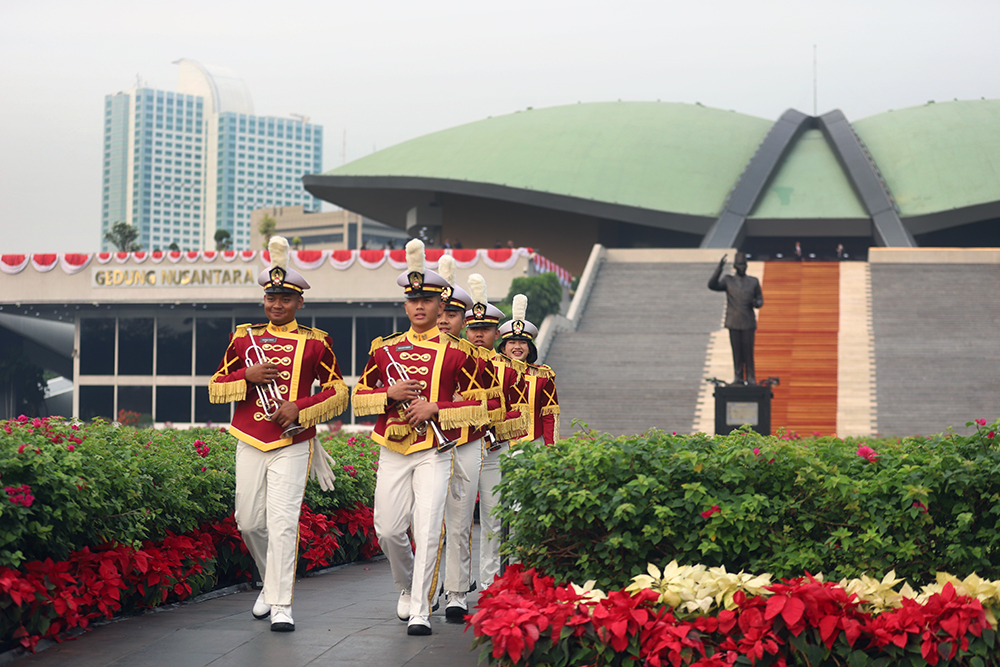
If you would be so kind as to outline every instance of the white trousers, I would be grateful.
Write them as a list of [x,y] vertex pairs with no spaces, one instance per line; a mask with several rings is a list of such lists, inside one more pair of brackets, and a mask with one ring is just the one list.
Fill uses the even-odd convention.
[[298,550],[298,524],[310,463],[310,440],[265,452],[241,441],[237,444],[235,478],[235,518],[244,541],[262,577],[264,602],[270,605],[292,605]]
[[[389,561],[396,589],[409,591],[411,595],[410,617],[430,615],[432,600],[438,587],[438,571],[444,534],[444,516],[445,500],[452,468],[453,453],[441,454],[434,448],[407,455],[396,453],[383,446],[380,452],[375,491],[374,526],[381,547]],[[411,547],[410,539],[406,532],[411,526],[415,551]]]
[[447,539],[445,581],[445,590],[464,593],[470,588],[472,568],[471,547],[475,506],[482,460],[483,440],[480,438],[455,447],[453,451],[470,480],[461,482],[461,499],[456,499],[452,493],[448,493],[445,510],[445,519]]
[[500,460],[509,453],[509,444],[505,442],[498,451],[490,451],[484,448],[482,465],[479,478],[480,528],[480,585],[485,588],[492,584],[500,568],[500,558],[499,554],[501,523],[499,518],[492,516],[492,512],[499,502],[499,496],[494,489],[501,480]]

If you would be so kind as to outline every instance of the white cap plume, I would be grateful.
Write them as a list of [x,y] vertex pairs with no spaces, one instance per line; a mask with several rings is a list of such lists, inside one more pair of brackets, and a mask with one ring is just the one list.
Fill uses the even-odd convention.
[[439,261],[438,270],[438,274],[442,276],[449,284],[454,285],[455,283],[455,276],[456,264],[454,258],[450,255],[442,255]]
[[469,291],[474,303],[487,304],[487,290],[485,280],[481,274],[475,273],[469,276],[468,281]]
[[405,247],[407,264],[409,272],[417,272],[421,274],[425,273],[424,262],[424,244],[421,240],[414,238],[409,241]]
[[513,297],[512,304],[512,320],[518,320],[525,321],[527,302],[527,297],[523,294],[518,294]]
[[289,246],[287,239],[281,236],[272,236],[269,241],[270,264],[270,268],[279,267],[286,271],[288,264]]

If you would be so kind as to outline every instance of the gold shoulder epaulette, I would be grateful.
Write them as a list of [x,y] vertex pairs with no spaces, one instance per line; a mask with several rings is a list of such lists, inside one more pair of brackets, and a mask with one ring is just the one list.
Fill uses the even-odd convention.
[[444,339],[450,347],[461,351],[472,357],[477,358],[482,357],[480,350],[483,348],[479,348],[468,341],[457,337],[449,333],[444,333]]
[[[260,328],[266,328],[268,324],[255,324],[246,323],[237,326],[236,330],[233,335],[233,338],[238,338],[243,337],[247,335],[247,330],[251,328],[255,329]],[[254,333],[257,335],[257,332]]]
[[398,332],[386,337],[378,337],[373,340],[369,351],[369,355],[373,354],[376,350],[391,344],[394,344],[399,337],[403,336],[405,332]]
[[543,364],[541,365],[527,364],[528,369],[527,374],[545,378],[554,379],[556,375],[553,369],[547,365]]
[[504,366],[511,368],[520,374],[522,374],[527,370],[527,365],[525,362],[511,358],[497,351],[494,357],[493,357],[496,362]]
[[300,325],[299,326],[300,332],[310,340],[315,340],[324,341],[329,334],[321,329]]

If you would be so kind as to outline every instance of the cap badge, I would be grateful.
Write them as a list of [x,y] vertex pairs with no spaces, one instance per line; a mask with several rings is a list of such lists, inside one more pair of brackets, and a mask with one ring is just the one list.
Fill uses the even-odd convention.
[[486,305],[482,303],[475,303],[472,309],[475,319],[484,319],[486,311]]
[[515,335],[521,335],[524,329],[524,322],[520,320],[516,320],[512,322],[512,330]]
[[423,274],[419,272],[415,271],[411,271],[408,276],[409,284],[411,289],[416,290],[422,290],[423,282]]
[[285,270],[280,267],[274,267],[269,271],[270,281],[273,286],[282,286],[284,282],[286,274]]
[[451,286],[447,286],[442,289],[441,295],[442,301],[446,302],[450,300],[452,295],[453,290]]

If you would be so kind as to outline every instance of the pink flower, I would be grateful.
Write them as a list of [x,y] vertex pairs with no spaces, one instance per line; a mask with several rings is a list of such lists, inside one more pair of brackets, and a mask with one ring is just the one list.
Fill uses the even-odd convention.
[[926,505],[919,501],[914,501],[912,505],[914,507],[915,507],[919,508],[922,513],[927,513],[928,509]]
[[756,447],[753,450],[754,455],[759,457],[760,455],[760,448]]
[[879,457],[879,455],[871,448],[866,445],[860,445],[856,453],[860,457],[864,458],[871,463],[876,463]]
[[23,452],[27,445],[25,444],[21,444],[18,449],[18,454],[24,453]]
[[992,431],[992,430],[988,432],[987,437],[987,438],[992,439],[995,437],[995,431]]
[[203,466],[201,468],[202,473],[203,472],[207,471],[207,467]]
[[721,513],[721,510],[718,505],[713,505],[710,509],[703,512],[701,514],[702,517],[707,519],[717,513]]
[[980,426],[985,426],[987,423],[986,419],[977,419],[976,418],[975,423]]
[[69,452],[73,452],[75,450],[75,446],[74,444],[70,444],[66,447]]

